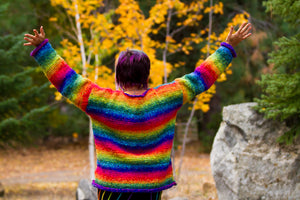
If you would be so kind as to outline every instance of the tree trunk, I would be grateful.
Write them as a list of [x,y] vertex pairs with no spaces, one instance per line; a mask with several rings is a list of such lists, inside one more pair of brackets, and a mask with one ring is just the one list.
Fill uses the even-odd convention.
[[[182,149],[180,157],[180,160],[178,170],[178,176],[177,178],[179,181],[181,169],[182,167],[183,159],[185,151],[186,141],[189,128],[191,122],[195,112],[195,105],[197,102],[197,98],[196,98],[193,103],[193,105],[192,110],[185,128],[184,137],[182,145]],[[209,55],[210,45],[210,41],[212,25],[212,13],[213,9],[212,8],[213,0],[210,0],[210,7],[211,9],[209,15],[209,33],[208,37],[207,52],[207,58]]]
[[[81,25],[79,19],[80,19],[80,15],[79,14],[77,0],[76,0],[75,5],[75,9],[76,13],[75,18],[76,22],[77,36],[80,47],[81,56],[82,60],[82,73],[83,77],[86,77],[87,73],[86,72],[86,56],[84,46],[81,29]],[[94,142],[92,125],[92,121],[90,117],[89,118],[89,151],[90,169],[90,179],[93,180],[95,179],[95,174],[94,176],[95,169],[94,150]]]

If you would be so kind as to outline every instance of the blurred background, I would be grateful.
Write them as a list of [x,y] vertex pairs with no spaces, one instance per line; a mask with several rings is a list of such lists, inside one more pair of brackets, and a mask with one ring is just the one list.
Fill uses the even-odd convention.
[[[236,47],[237,57],[210,90],[202,94],[194,101],[182,107],[178,114],[177,119],[174,146],[175,158],[175,167],[178,173],[179,161],[183,162],[178,188],[164,194],[164,199],[169,199],[183,193],[190,199],[217,199],[214,183],[210,170],[209,155],[214,137],[222,120],[222,108],[227,105],[255,101],[259,103],[258,110],[266,113],[266,117],[286,120],[293,130],[281,138],[281,142],[291,142],[293,138],[299,134],[299,55],[299,1],[271,0],[267,1],[255,0],[250,1],[234,0],[135,0],[10,0],[0,0],[0,119],[0,199],[74,199],[78,181],[83,178],[89,179],[90,168],[88,147],[89,141],[89,118],[81,111],[60,95],[47,79],[30,54],[33,48],[23,46],[25,33],[33,33],[32,28],[38,29],[42,25],[52,45],[63,58],[79,73],[89,78],[101,86],[115,89],[114,76],[114,61],[119,52],[127,48],[140,49],[149,55],[151,62],[150,87],[169,82],[190,72],[218,48],[220,43],[225,40],[231,26],[237,28],[245,21],[253,24],[252,36]],[[288,110],[282,110],[276,114],[272,111],[281,109],[288,104]],[[283,86],[289,83],[290,91],[286,91]],[[188,135],[183,144],[184,134]],[[180,156],[185,149],[184,157]]]

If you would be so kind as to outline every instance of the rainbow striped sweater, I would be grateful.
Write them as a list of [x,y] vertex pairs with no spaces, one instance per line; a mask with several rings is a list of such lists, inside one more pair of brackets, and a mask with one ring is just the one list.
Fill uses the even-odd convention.
[[176,114],[183,104],[195,98],[195,96],[208,89],[229,64],[233,58],[232,49],[222,46],[191,73],[177,79],[172,82],[148,89],[143,95],[132,95],[119,91],[100,87],[88,79],[81,76],[68,66],[68,64],[61,58],[46,40],[31,53],[43,69],[46,76],[62,95],[69,99],[78,107],[91,117],[96,149],[97,161],[97,168],[95,172],[95,179],[92,184],[96,187],[106,191],[119,192],[157,192],[171,187],[176,184],[172,174],[171,154],[175,125]]

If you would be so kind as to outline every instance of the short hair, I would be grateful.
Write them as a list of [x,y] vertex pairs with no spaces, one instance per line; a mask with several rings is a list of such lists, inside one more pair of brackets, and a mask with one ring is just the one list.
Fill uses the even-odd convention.
[[142,51],[138,50],[131,50],[127,49],[126,51],[122,51],[119,56],[117,60],[116,67],[116,82],[118,86],[122,89],[130,87],[137,87],[141,89],[147,89],[148,87],[148,79],[150,71],[150,60],[148,56]]

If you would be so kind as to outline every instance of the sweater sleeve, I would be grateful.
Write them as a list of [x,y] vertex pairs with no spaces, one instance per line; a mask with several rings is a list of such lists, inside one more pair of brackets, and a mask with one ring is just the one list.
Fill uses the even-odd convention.
[[44,73],[49,80],[57,89],[61,94],[67,98],[74,104],[82,110],[85,111],[88,103],[88,99],[92,89],[98,86],[88,79],[83,77],[75,72],[72,68],[70,68],[66,62],[60,57],[52,47],[48,41],[46,40],[36,48],[31,54],[42,68]]
[[187,74],[182,77],[175,80],[176,84],[180,85],[183,95],[183,104],[194,99],[197,95],[207,90],[211,87],[221,74],[231,62],[233,57],[235,53],[232,47],[222,46],[218,49],[201,64],[200,66],[196,67],[195,71],[189,74]]

